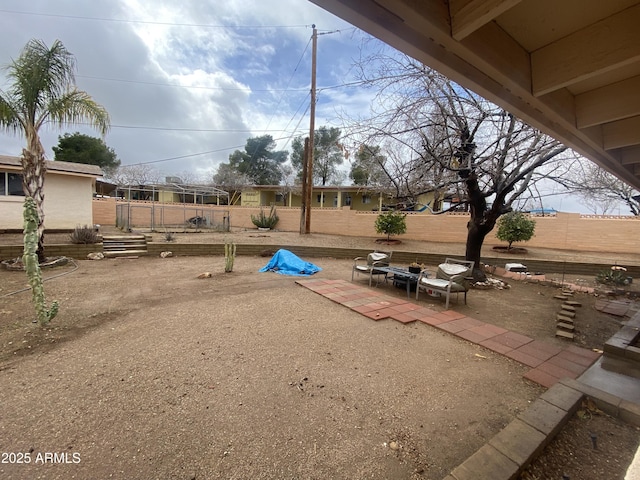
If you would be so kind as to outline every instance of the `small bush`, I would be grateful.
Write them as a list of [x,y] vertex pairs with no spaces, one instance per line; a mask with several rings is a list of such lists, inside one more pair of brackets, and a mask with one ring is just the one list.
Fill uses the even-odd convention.
[[375,228],[377,233],[383,233],[387,235],[387,240],[389,240],[391,235],[398,235],[406,233],[406,214],[390,211],[382,214],[380,214],[375,221]]
[[171,242],[175,241],[175,235],[174,233],[169,231],[165,231],[164,236],[163,234],[165,242]]
[[270,229],[275,227],[279,220],[279,218],[276,213],[275,205],[272,205],[270,211],[269,215],[267,216],[261,207],[260,214],[256,216],[252,215],[251,216],[252,223],[259,228],[268,228]]
[[528,241],[533,237],[535,229],[535,221],[527,217],[524,213],[515,211],[503,215],[498,221],[498,228],[496,236],[499,240],[508,242],[508,249],[511,249],[514,242]]
[[596,278],[596,282],[601,284],[610,285],[621,286],[629,284],[629,280],[626,272],[621,271],[617,270],[603,270],[597,274]]
[[85,225],[83,226],[77,226],[74,230],[70,235],[70,239],[71,243],[76,244],[93,244],[101,242],[98,232],[92,227]]

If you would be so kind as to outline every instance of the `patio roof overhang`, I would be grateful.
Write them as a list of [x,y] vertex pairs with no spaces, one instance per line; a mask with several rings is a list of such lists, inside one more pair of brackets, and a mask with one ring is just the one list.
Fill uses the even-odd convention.
[[469,88],[567,145],[635,188],[640,190],[640,28],[640,0],[309,0],[401,51],[425,63],[461,85]]

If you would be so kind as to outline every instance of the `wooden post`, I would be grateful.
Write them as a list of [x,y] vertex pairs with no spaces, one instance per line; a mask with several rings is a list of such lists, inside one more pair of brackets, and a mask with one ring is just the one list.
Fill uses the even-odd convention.
[[305,230],[306,235],[310,233],[312,194],[313,188],[313,162],[315,123],[316,86],[317,45],[317,30],[314,23],[312,38],[312,66],[311,89],[310,124],[309,143],[307,157],[307,184]]
[[307,191],[308,187],[307,182],[308,155],[309,145],[309,138],[305,138],[302,163],[302,190],[301,207],[300,230],[300,234],[306,234],[306,220],[307,198]]

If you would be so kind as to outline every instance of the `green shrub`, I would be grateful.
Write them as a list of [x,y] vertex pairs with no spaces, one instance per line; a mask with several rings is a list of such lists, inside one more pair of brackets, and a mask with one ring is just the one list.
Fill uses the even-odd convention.
[[100,237],[97,231],[92,227],[86,225],[82,226],[77,226],[74,230],[70,235],[70,239],[71,243],[76,244],[94,244],[100,242]]
[[596,282],[601,284],[621,286],[630,284],[626,272],[615,270],[603,270],[597,274],[596,278]]
[[508,242],[508,249],[511,249],[513,242],[528,241],[533,237],[535,228],[535,221],[527,216],[523,213],[514,211],[501,216],[498,221],[498,229],[496,233],[496,236],[499,240]]
[[252,215],[251,216],[252,223],[259,228],[268,228],[270,229],[275,227],[279,220],[279,218],[276,213],[275,205],[272,205],[268,217],[264,211],[261,207],[260,214],[256,216]]
[[389,211],[378,216],[375,222],[375,228],[377,233],[382,233],[387,235],[387,240],[389,240],[391,235],[398,235],[406,233],[406,215],[398,212]]

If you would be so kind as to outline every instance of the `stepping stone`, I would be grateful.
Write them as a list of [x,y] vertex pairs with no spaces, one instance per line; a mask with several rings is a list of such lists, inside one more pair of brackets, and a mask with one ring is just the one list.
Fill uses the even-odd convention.
[[572,333],[561,330],[557,330],[556,332],[556,336],[573,340],[574,338],[574,334]]
[[572,324],[574,323],[574,319],[562,314],[557,314],[556,316],[556,320],[559,322],[569,323]]
[[571,297],[567,295],[563,295],[557,294],[559,295],[555,295],[553,298],[561,300],[567,300]]
[[560,312],[558,314],[572,319],[576,317],[576,314],[577,313],[564,310]]
[[569,290],[570,291],[562,291],[562,295],[569,296],[569,297],[573,296],[573,291]]
[[570,312],[575,312],[576,308],[574,306],[570,305],[567,305],[566,303],[561,306],[561,308],[562,310]]
[[564,304],[575,307],[580,307],[582,306],[581,302],[578,301],[568,300],[564,302]]
[[557,324],[557,328],[569,331],[573,331],[575,328],[573,324],[571,324],[563,322],[558,322]]

